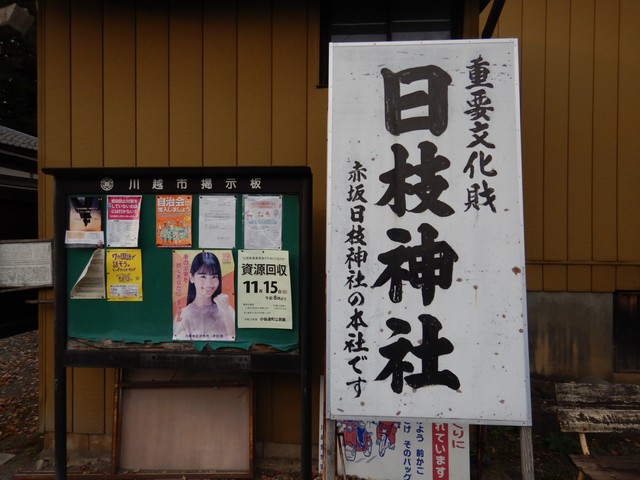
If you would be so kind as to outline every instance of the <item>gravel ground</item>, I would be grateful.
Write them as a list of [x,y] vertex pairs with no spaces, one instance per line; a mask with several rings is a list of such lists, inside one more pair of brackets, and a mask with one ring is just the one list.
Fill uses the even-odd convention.
[[31,466],[43,447],[42,436],[39,431],[38,402],[38,363],[37,330],[10,337],[0,339],[0,460],[11,458],[0,465],[0,479],[10,479],[18,471]]

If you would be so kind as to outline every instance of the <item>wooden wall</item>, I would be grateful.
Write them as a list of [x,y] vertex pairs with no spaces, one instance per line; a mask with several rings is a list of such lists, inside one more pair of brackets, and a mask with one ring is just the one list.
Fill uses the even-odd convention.
[[[291,0],[214,2],[201,0],[59,0],[41,2],[39,25],[39,130],[41,167],[52,167],[309,165],[314,175],[313,256],[313,284],[312,325],[314,338],[323,339],[326,121],[327,90],[317,88],[319,35],[317,4]],[[114,376],[112,370],[75,368],[69,370],[69,430],[78,434],[111,434]],[[290,413],[299,411],[299,376],[267,375],[258,378],[257,401],[257,440],[283,443],[299,441],[299,417]],[[47,433],[53,431],[53,307],[42,307],[40,327],[42,358],[41,368],[42,426]],[[40,175],[40,237],[53,238],[52,178]],[[318,379],[322,368],[322,340],[314,353],[314,378]]]
[[[46,0],[39,3],[39,130],[41,167],[273,165],[309,165],[314,175],[312,326],[314,338],[313,379],[318,377],[323,367],[326,116],[327,90],[317,88],[319,39],[318,0],[227,1],[185,0]],[[565,292],[607,292],[640,288],[640,227],[637,214],[640,140],[634,116],[640,109],[640,55],[640,3],[636,0],[508,0],[494,36],[519,38],[520,54],[524,198],[528,288],[532,291]],[[69,375],[69,431],[101,437],[112,429],[113,371],[98,369],[71,369]],[[257,440],[288,443],[298,441],[298,388],[296,377],[269,375],[258,378]],[[41,306],[41,421],[45,432],[53,431],[53,308]],[[40,237],[53,237],[52,178],[39,175]]]
[[640,3],[636,0],[507,0],[495,36],[520,39],[522,133],[527,284],[530,291],[564,292],[611,292],[617,290],[640,290],[640,190],[637,185],[640,174],[640,138],[635,117],[640,106],[640,55]]

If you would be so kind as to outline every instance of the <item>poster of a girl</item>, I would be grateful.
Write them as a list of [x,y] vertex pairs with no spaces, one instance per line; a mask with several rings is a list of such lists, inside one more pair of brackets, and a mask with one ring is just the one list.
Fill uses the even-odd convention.
[[189,272],[189,280],[186,305],[174,318],[174,340],[235,340],[235,313],[229,302],[229,296],[222,292],[222,272],[219,260],[212,252],[202,251],[193,258]]

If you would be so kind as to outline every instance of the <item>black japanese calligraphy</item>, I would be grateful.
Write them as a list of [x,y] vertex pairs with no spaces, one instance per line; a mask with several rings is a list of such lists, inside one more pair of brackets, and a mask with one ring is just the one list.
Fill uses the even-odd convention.
[[[431,65],[406,69],[396,73],[384,67],[381,71],[384,83],[385,111],[386,129],[395,136],[408,132],[423,129],[431,131],[434,136],[439,136],[446,130],[448,122],[448,88],[452,80],[449,74],[439,67]],[[415,91],[401,96],[401,84],[407,85],[419,80],[428,80],[428,92],[422,91]],[[402,117],[403,112],[417,107],[428,107],[428,115],[406,118]]]

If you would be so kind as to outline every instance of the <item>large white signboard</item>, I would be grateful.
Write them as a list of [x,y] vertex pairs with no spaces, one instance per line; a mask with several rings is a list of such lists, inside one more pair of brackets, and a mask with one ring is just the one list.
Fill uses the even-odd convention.
[[447,419],[474,423],[531,425],[527,341],[519,125],[517,43],[513,40],[335,44],[330,49],[329,158],[327,266],[328,292],[327,338],[328,415],[336,420],[365,417]]

